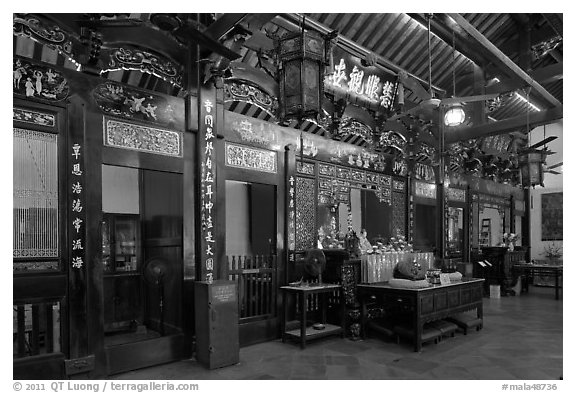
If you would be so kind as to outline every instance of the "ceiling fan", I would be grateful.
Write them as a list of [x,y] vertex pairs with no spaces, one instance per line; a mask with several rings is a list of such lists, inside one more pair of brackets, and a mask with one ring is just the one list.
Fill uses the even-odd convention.
[[428,75],[429,89],[427,90],[414,78],[404,73],[399,73],[399,82],[402,90],[405,85],[416,96],[422,100],[419,104],[409,110],[403,111],[392,116],[389,120],[396,120],[406,116],[422,117],[427,121],[435,119],[433,111],[442,105],[447,106],[458,105],[462,105],[469,102],[486,101],[495,98],[499,94],[489,94],[460,97],[455,96],[455,90],[452,97],[439,99],[434,96],[434,92],[432,88],[431,63],[431,36],[430,21],[434,14],[427,14],[428,24],[427,30],[428,36]]
[[547,166],[544,170],[545,173],[550,173],[555,175],[562,174],[562,172],[559,172],[552,169],[554,169],[559,167],[563,165],[563,162],[562,162],[549,166]]
[[[551,155],[556,153],[557,152],[550,151],[546,145],[550,142],[558,138],[556,137],[558,136],[550,136],[532,145],[522,148],[518,149],[517,154],[521,155],[524,154],[535,153],[539,153],[537,152],[547,155]],[[541,150],[537,149],[542,146],[544,146]]]

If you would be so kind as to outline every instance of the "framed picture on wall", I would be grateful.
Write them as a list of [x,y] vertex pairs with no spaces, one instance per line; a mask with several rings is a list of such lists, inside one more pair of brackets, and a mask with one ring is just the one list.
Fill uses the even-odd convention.
[[550,193],[542,194],[541,200],[542,228],[542,241],[548,241],[563,240],[563,194],[561,191],[556,193]]

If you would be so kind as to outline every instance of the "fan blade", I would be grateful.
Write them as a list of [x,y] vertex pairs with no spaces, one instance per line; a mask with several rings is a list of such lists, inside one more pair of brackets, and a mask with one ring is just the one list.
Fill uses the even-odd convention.
[[397,120],[406,116],[415,115],[420,109],[418,105],[408,110],[392,116],[393,117],[388,118],[388,122],[389,121]]
[[498,94],[488,94],[486,95],[469,96],[461,97],[456,97],[446,98],[441,100],[441,103],[445,105],[450,105],[460,103],[472,102],[481,101],[485,101],[491,99],[492,99],[498,96]]
[[551,151],[543,149],[544,150],[540,150],[532,148],[527,148],[529,149],[523,149],[519,152],[518,153],[519,155],[523,155],[531,153],[541,153],[547,155],[557,154],[556,153],[556,152]]
[[192,41],[230,60],[238,59],[241,55],[232,51],[218,41],[208,36],[191,26],[186,25],[178,28],[172,33],[175,36],[185,42]]
[[548,168],[546,169],[553,169],[563,165],[563,162],[561,162],[556,164],[546,167]]
[[124,19],[120,19],[86,20],[76,20],[75,22],[81,27],[85,27],[93,29],[100,28],[130,27],[139,27],[143,22],[142,20],[138,19],[122,18]]
[[558,138],[557,136],[550,136],[539,142],[535,143],[535,144],[528,147],[528,149],[532,148],[533,149],[537,148],[546,144]]
[[404,74],[399,74],[399,80],[403,85],[409,89],[418,97],[423,100],[427,100],[431,98],[430,94],[417,80],[409,76]]

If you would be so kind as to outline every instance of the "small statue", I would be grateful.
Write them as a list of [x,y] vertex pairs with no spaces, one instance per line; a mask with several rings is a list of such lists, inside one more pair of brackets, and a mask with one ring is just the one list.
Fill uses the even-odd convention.
[[367,238],[367,233],[366,229],[362,229],[360,232],[359,237],[359,247],[362,254],[365,254],[372,250],[372,246],[368,239]]

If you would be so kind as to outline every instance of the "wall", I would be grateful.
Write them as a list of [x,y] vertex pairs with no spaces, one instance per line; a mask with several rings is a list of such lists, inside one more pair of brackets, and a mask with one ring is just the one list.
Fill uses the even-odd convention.
[[482,219],[490,219],[491,228],[490,229],[490,242],[489,246],[499,246],[503,241],[503,229],[502,225],[503,219],[499,212],[498,212],[497,208],[488,207],[484,207],[483,211],[479,215],[479,227],[481,232]]
[[248,183],[226,180],[226,255],[230,256],[247,255],[251,255],[249,231],[250,233]]
[[[531,255],[532,259],[541,260],[545,260],[544,252],[544,248],[552,243],[551,241],[542,241],[542,229],[541,224],[542,220],[541,201],[542,194],[548,193],[563,192],[563,174],[556,175],[545,173],[544,180],[544,187],[538,186],[530,190],[531,197],[530,206],[531,218],[530,222],[531,226]],[[558,137],[557,139],[548,144],[548,149],[557,153],[547,157],[546,164],[550,166],[563,161],[563,120],[546,126],[545,129],[547,137],[553,135]],[[544,126],[534,128],[529,136],[532,144],[544,139]],[[563,241],[555,241],[554,243],[562,247]],[[562,173],[562,167],[553,169]]]
[[106,213],[114,213],[139,214],[139,196],[138,173],[138,169],[106,165],[102,165],[102,210]]

